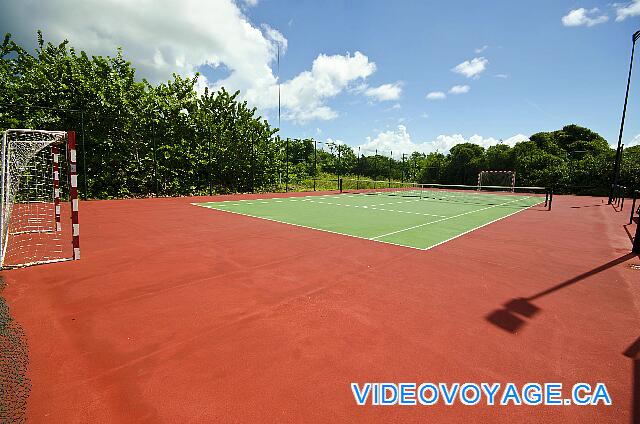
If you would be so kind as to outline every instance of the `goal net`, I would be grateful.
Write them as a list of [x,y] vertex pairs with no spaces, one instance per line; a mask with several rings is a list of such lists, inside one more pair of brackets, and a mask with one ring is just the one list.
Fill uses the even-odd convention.
[[2,236],[1,234],[0,267],[9,268],[74,259],[79,259],[79,236],[75,136],[75,132],[11,129],[3,132],[1,159],[2,159],[1,194],[2,212],[0,217]]
[[515,171],[480,171],[478,178],[478,190],[499,190],[514,191],[515,185]]

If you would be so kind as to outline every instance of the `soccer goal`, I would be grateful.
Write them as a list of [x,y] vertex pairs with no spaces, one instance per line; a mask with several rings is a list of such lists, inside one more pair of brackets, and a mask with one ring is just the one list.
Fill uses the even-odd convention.
[[478,178],[478,190],[488,189],[489,190],[501,190],[514,191],[516,173],[513,171],[480,171]]
[[80,259],[79,238],[77,177],[75,138],[75,132],[14,129],[4,131],[2,138],[1,193],[2,212],[0,216],[1,231],[0,248],[0,268],[11,268],[76,259]]

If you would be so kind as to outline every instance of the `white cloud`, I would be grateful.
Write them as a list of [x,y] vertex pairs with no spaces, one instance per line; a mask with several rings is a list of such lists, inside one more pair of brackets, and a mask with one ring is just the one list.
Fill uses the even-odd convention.
[[466,93],[470,91],[470,86],[468,85],[454,85],[449,91],[449,93],[454,94],[462,94]]
[[608,16],[603,14],[598,15],[600,9],[596,8],[588,10],[584,8],[581,8],[572,10],[566,15],[561,18],[563,25],[568,27],[585,25],[589,27],[606,22],[608,20]]
[[465,61],[455,66],[452,70],[453,72],[461,74],[469,78],[478,78],[481,73],[485,71],[488,61],[485,57],[478,57],[471,60]]
[[396,100],[400,98],[402,91],[402,82],[397,82],[392,84],[384,84],[377,87],[371,87],[364,89],[364,94],[369,97],[378,101],[385,101]]
[[444,99],[446,98],[446,94],[444,92],[438,91],[434,91],[436,92],[429,92],[426,96],[427,99],[430,100],[439,100]]
[[[302,123],[312,120],[329,120],[337,117],[338,113],[325,104],[326,99],[334,97],[342,92],[354,83],[367,77],[375,71],[376,67],[367,57],[359,52],[353,54],[328,56],[321,54],[314,60],[311,71],[304,71],[292,79],[283,83],[281,87],[281,102],[285,110],[283,114],[284,119]],[[259,107],[272,108],[277,106],[277,86],[273,85],[269,88],[275,92],[265,95],[265,87],[253,87],[247,90],[245,98],[251,103]]]
[[401,109],[401,105],[398,103],[396,103],[389,109],[393,110],[397,110]]
[[508,78],[508,75],[507,74],[503,74],[502,73],[494,75],[495,78],[499,78],[504,79]]
[[419,116],[425,119],[429,118],[429,116],[426,112],[424,113],[423,113]]
[[[197,88],[201,93],[206,85],[214,89],[224,86],[228,91],[241,90],[242,99],[257,107],[262,115],[272,115],[278,103],[278,81],[274,71],[278,44],[283,55],[287,48],[287,39],[281,32],[267,25],[253,24],[243,12],[240,5],[256,5],[259,1],[203,0],[155,0],[152,8],[149,2],[114,0],[32,0],[28,2],[12,2],[4,5],[0,14],[0,27],[13,34],[18,44],[34,46],[36,29],[42,29],[46,40],[58,43],[63,39],[69,39],[71,45],[92,55],[113,55],[117,47],[122,46],[126,58],[132,62],[140,78],[144,77],[155,83],[170,79],[173,73],[185,76],[192,76],[198,71],[207,72],[210,80],[201,76]],[[282,118],[299,122],[334,119],[339,114],[328,105],[329,100],[355,84],[361,83],[376,70],[376,66],[361,52],[329,56],[320,53],[307,70],[282,83]]]
[[626,144],[624,148],[629,147],[640,145],[640,134],[639,134],[635,136],[632,141]]
[[479,54],[485,51],[490,46],[486,45],[481,46],[483,47],[477,48],[473,51],[477,54]]
[[517,134],[505,140],[496,139],[492,137],[486,138],[476,134],[468,138],[463,137],[461,134],[447,135],[439,135],[435,140],[418,143],[412,141],[412,139],[405,125],[398,125],[396,129],[380,132],[374,137],[367,137],[366,142],[356,147],[360,147],[362,153],[367,154],[373,154],[377,149],[379,153],[392,151],[396,154],[410,154],[415,151],[426,153],[438,152],[447,153],[455,145],[467,142],[477,144],[485,148],[499,144],[503,144],[513,146],[518,142],[523,141],[529,138],[522,134]]
[[263,33],[266,38],[277,46],[279,45],[281,55],[286,53],[288,46],[288,40],[284,37],[282,33],[266,24],[262,24]]
[[249,7],[253,7],[257,5],[258,4],[258,0],[242,0],[242,1],[245,5]]
[[632,17],[640,15],[640,0],[633,0],[633,1],[624,5],[613,5],[616,9],[616,21],[619,22],[624,20],[628,17]]
[[409,154],[414,151],[413,149],[415,145],[411,140],[411,138],[404,125],[398,125],[396,130],[392,130],[381,132],[374,138],[368,137],[366,138],[366,142],[355,148],[360,147],[362,153],[366,155],[375,153],[376,149],[381,153],[386,152],[393,151],[400,154],[405,153]]

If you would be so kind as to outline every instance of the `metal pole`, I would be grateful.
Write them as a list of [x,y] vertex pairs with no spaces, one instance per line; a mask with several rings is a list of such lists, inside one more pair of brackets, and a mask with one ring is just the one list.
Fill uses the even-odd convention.
[[402,171],[401,182],[404,182],[405,170],[405,158],[406,154],[403,154],[402,157]]
[[316,191],[316,187],[317,171],[317,142],[314,138],[314,171],[313,186],[313,190]]
[[254,151],[255,138],[253,128],[251,131],[251,192],[254,193],[255,189],[254,184],[255,186],[255,172],[254,168],[255,164]]
[[286,183],[285,191],[288,192],[289,184],[289,165],[288,154],[289,138],[287,138],[286,141],[285,152],[286,168],[285,177]]
[[157,172],[157,162],[156,153],[155,132],[155,120],[152,120],[152,142],[153,148],[154,170],[154,177],[156,189],[155,190],[155,197],[158,197],[159,193],[159,188]]
[[83,163],[84,185],[84,200],[88,199],[88,185],[87,178],[86,155],[85,141],[84,120],[84,111],[81,111],[81,138],[83,157]]
[[389,169],[388,176],[389,188],[391,188],[391,177],[392,163],[392,159],[393,153],[391,150],[389,160]]
[[608,204],[611,204],[613,200],[613,190],[618,181],[618,175],[620,166],[621,154],[621,148],[624,125],[629,92],[633,61],[635,47],[635,43],[640,36],[640,31],[638,31],[633,34],[632,41],[632,49],[627,84],[620,128],[616,156],[613,173],[612,183],[609,194]]
[[212,157],[211,138],[212,134],[211,133],[211,128],[209,128],[208,135],[207,140],[208,138],[208,164],[207,168],[208,180],[208,193],[210,197],[212,194],[213,183],[212,178]]
[[[630,215],[629,225],[633,223],[633,217],[635,213],[635,207],[637,198],[640,193],[640,191],[636,190],[635,190],[633,194],[632,205]],[[640,221],[639,224],[640,226]]]
[[339,188],[341,191],[341,180],[342,176],[341,157],[341,152],[340,147],[338,144],[336,147],[338,151],[338,174]]
[[640,218],[636,226],[636,230],[632,251],[636,253],[640,253]]
[[356,189],[358,189],[361,171],[361,148],[362,147],[358,146],[358,154],[357,173],[357,184]]

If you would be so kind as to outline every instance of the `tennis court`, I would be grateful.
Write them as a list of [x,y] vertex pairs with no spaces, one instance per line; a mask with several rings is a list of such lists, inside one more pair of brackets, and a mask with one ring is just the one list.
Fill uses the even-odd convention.
[[424,250],[428,249],[501,219],[533,207],[540,209],[546,208],[546,199],[544,189],[530,187],[527,193],[481,192],[460,186],[408,185],[382,188],[360,187],[351,189],[345,188],[343,192],[299,197],[291,197],[198,203],[194,205],[318,230]]

